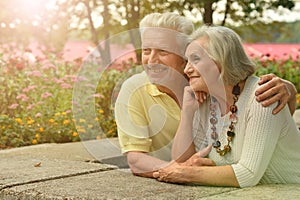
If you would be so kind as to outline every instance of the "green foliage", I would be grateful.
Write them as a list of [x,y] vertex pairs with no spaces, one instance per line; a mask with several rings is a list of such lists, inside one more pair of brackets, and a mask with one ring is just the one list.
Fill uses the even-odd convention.
[[[6,148],[50,142],[69,142],[117,136],[116,124],[114,117],[114,103],[119,91],[122,82],[132,75],[141,71],[142,67],[129,62],[118,65],[113,65],[108,68],[101,68],[101,64],[97,61],[93,61],[77,59],[72,62],[65,62],[60,55],[47,50],[44,58],[39,58],[35,57],[29,52],[24,52],[20,51],[16,53],[16,46],[2,46],[0,56],[0,89],[2,92],[2,97],[0,100],[0,148]],[[265,60],[257,60],[258,66],[257,75],[271,73],[288,80],[296,85],[298,92],[300,91],[300,65],[299,61],[287,60],[277,60],[267,59]],[[298,95],[298,105],[300,108],[300,95]]]
[[299,43],[300,41],[300,34],[299,36],[298,31],[300,28],[300,22],[296,20],[296,22],[289,23],[279,22],[275,22],[268,24],[263,23],[259,22],[254,25],[244,25],[237,27],[233,27],[245,42],[250,43]]
[[71,107],[72,89],[72,85],[75,79],[75,73],[78,67],[76,63],[72,64],[64,62],[59,55],[54,54],[49,51],[45,58],[39,58],[35,57],[29,52],[19,50],[14,46],[1,46],[0,65],[1,75],[0,82],[0,90],[3,91],[0,103],[0,147],[3,148],[13,147],[46,142],[62,142],[79,141],[78,133],[76,135],[76,129],[72,121]]
[[261,75],[271,73],[275,74],[277,76],[290,81],[291,82],[296,86],[298,93],[300,93],[300,61],[286,60],[285,60],[265,59],[267,60],[257,60],[258,68],[256,72],[256,75],[260,76]]
[[107,123],[102,123],[101,126],[102,130],[105,132],[107,137],[117,136],[117,129],[115,120],[114,115],[114,103],[117,97],[120,87],[124,80],[130,77],[130,76],[139,72],[143,69],[141,66],[130,65],[130,68],[123,66],[121,67],[122,71],[115,69],[111,69],[106,71],[102,74],[96,90],[96,94],[100,94],[102,95],[95,98],[96,105],[95,103],[96,108],[94,109],[101,115],[98,115],[99,121],[104,121]]
[[[56,142],[57,143],[85,140],[116,136],[116,125],[114,120],[113,109],[111,102],[112,91],[115,90],[116,84],[123,79],[127,78],[131,74],[135,73],[137,68],[133,68],[127,71],[120,71],[124,66],[117,68],[110,68],[101,73],[86,74],[80,73],[80,69],[84,66],[80,58],[72,62],[65,62],[59,54],[55,54],[48,51],[44,58],[36,58],[29,52],[18,52],[18,54],[12,53],[17,47],[10,47],[2,46],[0,56],[0,71],[2,75],[0,78],[0,89],[2,92],[0,102],[0,148],[7,148],[42,143]],[[82,84],[81,75],[86,75],[87,79],[91,78],[91,82],[96,80],[97,91],[91,90],[93,93],[89,96],[80,96],[80,99],[89,99],[96,102],[94,109],[87,111],[97,117],[88,120],[85,115],[78,115],[75,117],[73,100],[76,93],[74,86]],[[127,68],[131,68],[131,64],[127,64]],[[98,131],[100,126],[103,131]]]
[[300,63],[299,59],[297,60],[291,60],[293,59],[285,60],[265,59],[266,60],[261,59],[256,61],[258,65],[258,70],[257,68],[256,75],[259,76],[265,74],[272,73],[281,78],[288,80],[293,83],[296,87],[298,93],[297,96],[297,108],[300,108]]

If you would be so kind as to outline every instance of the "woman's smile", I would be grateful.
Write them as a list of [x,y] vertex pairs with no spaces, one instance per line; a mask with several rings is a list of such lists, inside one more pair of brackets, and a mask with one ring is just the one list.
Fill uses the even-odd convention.
[[189,84],[192,85],[192,83],[196,82],[198,78],[199,80],[200,76],[190,76],[189,79]]

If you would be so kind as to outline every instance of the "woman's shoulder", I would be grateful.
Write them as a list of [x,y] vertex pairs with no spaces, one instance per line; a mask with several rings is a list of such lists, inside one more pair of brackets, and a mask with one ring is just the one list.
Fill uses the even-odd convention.
[[240,104],[247,104],[251,103],[256,102],[255,97],[255,92],[258,88],[259,86],[258,81],[259,83],[259,78],[255,76],[249,76],[246,81],[244,88],[239,98],[238,102],[240,102]]

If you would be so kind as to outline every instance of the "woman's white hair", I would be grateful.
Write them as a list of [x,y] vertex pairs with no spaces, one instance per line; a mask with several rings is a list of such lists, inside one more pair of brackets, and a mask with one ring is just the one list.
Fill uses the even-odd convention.
[[207,43],[203,47],[216,63],[221,66],[221,77],[225,84],[234,85],[241,81],[241,80],[245,80],[248,76],[252,75],[255,71],[256,66],[249,58],[246,53],[243,47],[241,39],[238,34],[231,29],[223,26],[212,26],[204,25],[196,30],[191,36],[191,40],[196,40],[202,38],[207,39]]

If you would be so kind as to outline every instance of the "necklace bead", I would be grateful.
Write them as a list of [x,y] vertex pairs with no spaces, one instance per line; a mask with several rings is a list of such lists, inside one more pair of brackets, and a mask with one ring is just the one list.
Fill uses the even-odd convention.
[[235,135],[234,129],[236,124],[238,120],[238,118],[236,114],[238,109],[236,105],[237,100],[238,102],[238,97],[240,94],[240,89],[239,84],[238,84],[233,87],[232,94],[234,95],[233,99],[234,101],[233,105],[231,105],[229,109],[231,113],[229,117],[230,122],[229,129],[227,132],[227,143],[228,144],[224,145],[223,149],[224,150],[220,149],[221,145],[221,143],[218,139],[218,135],[216,125],[218,122],[218,120],[216,116],[216,112],[217,104],[216,106],[217,101],[213,96],[212,98],[212,102],[210,106],[210,113],[211,117],[210,120],[212,133],[211,131],[211,138],[214,140],[213,145],[214,149],[215,147],[217,154],[218,152],[220,156],[224,156],[227,153],[231,151],[231,147],[230,144],[232,141]]
[[211,133],[211,137],[213,140],[217,140],[218,138],[218,133],[217,132],[213,132]]
[[221,142],[219,141],[215,141],[213,144],[214,149],[215,148],[219,148],[221,146]]
[[234,137],[235,135],[236,134],[232,131],[227,131],[227,136],[230,137]]

